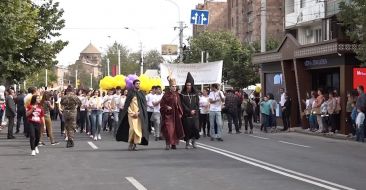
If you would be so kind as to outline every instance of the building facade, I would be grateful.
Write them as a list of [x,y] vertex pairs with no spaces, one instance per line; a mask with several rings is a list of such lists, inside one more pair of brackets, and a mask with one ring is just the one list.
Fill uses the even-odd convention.
[[301,114],[305,108],[302,100],[306,99],[306,94],[313,90],[322,89],[326,92],[337,90],[341,97],[340,128],[340,132],[345,134],[348,133],[345,122],[346,114],[346,101],[347,93],[353,91],[353,68],[358,67],[360,63],[355,57],[354,50],[359,46],[348,41],[343,30],[336,17],[340,0],[319,1],[317,0],[285,0],[285,21],[286,35],[279,47],[275,50],[253,56],[252,61],[255,64],[259,64],[261,69],[261,79],[263,94],[268,93],[279,93],[279,88],[284,88],[289,94],[293,101],[293,105],[291,119],[291,126],[299,126],[306,127],[307,123],[306,118]]
[[[262,8],[260,0],[227,0],[228,12],[228,26],[229,30],[243,42],[249,43],[256,42],[260,42],[261,26],[261,12]],[[267,29],[266,31],[267,39],[273,39],[279,41],[283,38],[284,34],[283,15],[284,15],[283,6],[283,1],[273,0],[267,0],[266,5],[266,15]]]
[[81,63],[82,67],[82,68],[78,69],[84,72],[91,73],[92,73],[94,78],[97,78],[101,76],[102,74],[102,69],[101,71],[102,66],[102,62],[101,53],[94,45],[90,43],[80,54],[79,59],[75,62],[80,63]]
[[227,31],[228,29],[228,11],[227,2],[225,1],[213,1],[205,0],[203,4],[198,4],[195,9],[202,10],[208,10],[209,12],[209,23],[207,26],[201,25],[193,25],[193,36],[197,35],[202,32],[207,30],[208,31],[214,32],[221,31]]

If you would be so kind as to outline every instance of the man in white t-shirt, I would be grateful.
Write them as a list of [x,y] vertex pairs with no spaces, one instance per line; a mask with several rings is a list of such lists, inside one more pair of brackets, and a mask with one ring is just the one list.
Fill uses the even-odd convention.
[[162,94],[161,88],[160,86],[156,86],[155,89],[155,93],[153,97],[152,103],[154,107],[153,109],[153,113],[151,117],[151,121],[154,128],[154,131],[155,141],[161,140],[160,139],[161,119],[160,108],[160,103],[163,95]]
[[[225,97],[222,91],[219,90],[219,88],[218,84],[213,84],[211,87],[212,90],[209,95],[210,109],[209,115],[210,123],[210,132],[211,140],[212,142],[215,138],[219,141],[223,141],[222,136],[222,128],[223,124],[221,112],[223,102],[225,101]],[[215,123],[216,121],[217,129],[217,134],[215,134]]]
[[151,117],[154,111],[154,107],[152,103],[155,93],[156,86],[153,86],[149,94],[147,95],[146,96],[147,107],[148,119],[148,127],[149,133],[151,133],[152,127]]
[[113,125],[113,135],[115,135],[117,131],[119,118],[119,113],[121,105],[121,88],[119,87],[117,87],[115,93],[112,97],[111,105],[111,109],[113,113]]

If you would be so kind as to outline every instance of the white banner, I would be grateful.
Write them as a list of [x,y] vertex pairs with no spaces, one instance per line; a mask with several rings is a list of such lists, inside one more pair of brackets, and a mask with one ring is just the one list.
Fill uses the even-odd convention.
[[176,80],[177,81],[177,85],[184,85],[186,80],[187,74],[189,72],[191,73],[194,79],[194,81],[195,85],[206,84],[212,84],[216,83],[220,84],[222,79],[222,75],[223,61],[217,61],[215,62],[202,63],[188,64],[168,64],[166,63],[160,64],[161,76],[163,83],[165,86],[169,86],[169,81],[168,83],[167,76],[169,75],[169,71],[171,71],[173,76]]

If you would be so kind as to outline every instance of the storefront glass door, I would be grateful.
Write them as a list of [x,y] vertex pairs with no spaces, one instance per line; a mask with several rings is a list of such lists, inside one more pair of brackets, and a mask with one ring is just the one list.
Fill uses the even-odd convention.
[[339,68],[335,69],[325,69],[313,70],[312,73],[312,84],[313,90],[315,90],[319,88],[321,88],[327,92],[332,91],[336,89],[339,92],[340,85],[340,81]]

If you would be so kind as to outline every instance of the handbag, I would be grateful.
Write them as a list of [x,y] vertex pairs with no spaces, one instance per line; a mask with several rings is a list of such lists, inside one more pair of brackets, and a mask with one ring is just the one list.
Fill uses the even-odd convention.
[[317,108],[312,108],[311,112],[316,115],[320,115],[321,114],[321,110],[320,107],[315,107]]

